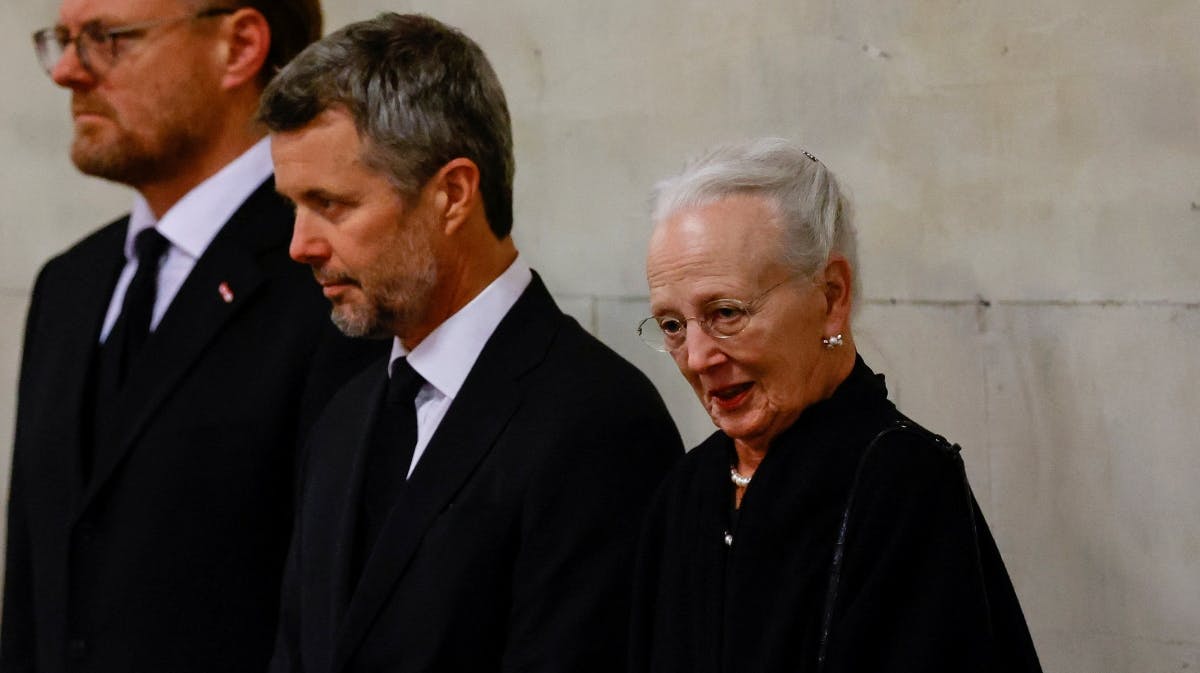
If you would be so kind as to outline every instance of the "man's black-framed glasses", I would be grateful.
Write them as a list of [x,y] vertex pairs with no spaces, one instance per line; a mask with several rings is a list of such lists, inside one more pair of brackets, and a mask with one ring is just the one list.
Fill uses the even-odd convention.
[[749,301],[727,298],[715,299],[705,304],[700,315],[691,317],[683,317],[669,314],[644,318],[638,325],[637,332],[643,342],[658,351],[670,353],[682,347],[686,341],[688,321],[696,321],[704,332],[715,339],[728,339],[743,331],[748,325],[753,315],[758,312],[760,302],[771,292],[794,278],[788,277],[768,288]]
[[188,15],[154,20],[112,27],[104,25],[101,21],[90,21],[82,26],[78,34],[72,37],[65,26],[56,26],[39,30],[32,35],[39,62],[47,74],[51,74],[70,45],[74,44],[80,64],[93,76],[101,76],[114,66],[119,54],[119,42],[124,39],[134,39],[142,36],[150,29],[171,24],[231,14],[237,9],[228,7],[212,7]]

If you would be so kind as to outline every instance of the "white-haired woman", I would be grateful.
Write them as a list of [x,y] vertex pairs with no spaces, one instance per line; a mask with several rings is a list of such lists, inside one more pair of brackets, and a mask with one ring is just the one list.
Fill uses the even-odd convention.
[[815,157],[784,140],[768,139],[718,148],[659,185],[647,265],[652,313],[638,329],[645,342],[671,355],[719,430],[682,460],[662,486],[644,529],[636,582],[631,662],[634,673],[789,671],[1040,671],[1038,660],[1020,608],[994,542],[966,482],[958,448],[907,419],[887,400],[884,382],[857,356],[850,322],[856,294],[855,234],[847,203],[831,173]]

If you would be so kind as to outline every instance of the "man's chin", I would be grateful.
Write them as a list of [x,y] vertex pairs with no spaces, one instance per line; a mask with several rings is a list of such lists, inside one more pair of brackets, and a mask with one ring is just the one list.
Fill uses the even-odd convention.
[[70,158],[75,167],[83,174],[104,177],[112,168],[112,159],[104,153],[98,151],[93,141],[82,134],[77,134],[75,141],[72,146]]
[[83,174],[125,184],[136,184],[140,176],[148,171],[144,168],[140,168],[125,155],[101,144],[90,138],[77,136],[71,151],[71,159],[76,168]]
[[355,307],[344,304],[334,306],[331,312],[331,319],[333,323],[345,336],[353,338],[387,338],[391,336],[390,332],[382,328],[377,317],[368,311],[356,310]]

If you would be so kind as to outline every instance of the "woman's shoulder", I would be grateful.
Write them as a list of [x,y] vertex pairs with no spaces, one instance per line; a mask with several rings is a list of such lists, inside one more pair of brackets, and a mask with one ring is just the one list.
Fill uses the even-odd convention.
[[873,491],[880,500],[895,499],[903,502],[914,498],[922,500],[937,492],[960,492],[966,480],[960,446],[902,415],[898,414],[895,422],[882,429],[874,438],[861,459],[859,489]]
[[924,427],[897,411],[890,423],[880,430],[874,441],[879,445],[886,447],[890,450],[913,453],[915,459],[952,460],[959,455],[961,448],[944,437]]

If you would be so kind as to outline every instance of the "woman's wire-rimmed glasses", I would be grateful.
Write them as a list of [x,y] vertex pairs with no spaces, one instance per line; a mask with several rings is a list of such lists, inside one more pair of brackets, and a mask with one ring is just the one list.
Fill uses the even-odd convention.
[[715,299],[705,304],[699,316],[683,317],[673,315],[651,316],[642,320],[637,327],[637,332],[644,344],[661,352],[671,353],[682,347],[686,341],[688,321],[696,321],[704,332],[715,339],[728,339],[743,331],[748,325],[752,316],[758,312],[760,302],[775,289],[792,280],[795,276],[791,276],[771,286],[748,301],[726,298]]
[[113,27],[105,26],[101,21],[92,21],[84,24],[77,35],[71,37],[67,28],[61,25],[36,31],[33,35],[34,46],[40,63],[47,74],[51,74],[70,45],[74,44],[80,64],[93,76],[99,77],[115,65],[118,55],[119,40],[140,37],[150,29],[171,24],[231,14],[238,10],[228,7],[213,7],[183,16],[159,19]]

